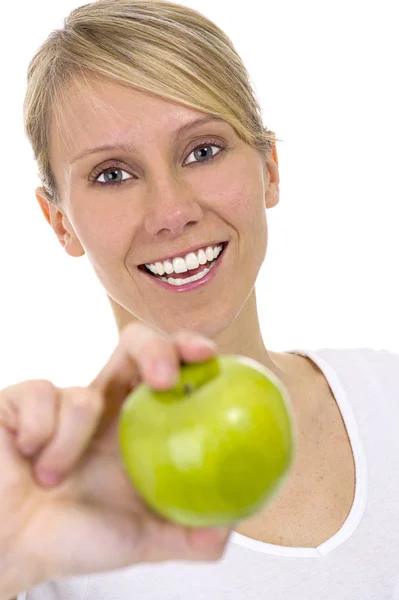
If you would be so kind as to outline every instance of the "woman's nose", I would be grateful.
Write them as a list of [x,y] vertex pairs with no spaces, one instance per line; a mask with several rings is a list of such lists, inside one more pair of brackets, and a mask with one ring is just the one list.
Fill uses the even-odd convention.
[[203,216],[203,211],[199,199],[193,195],[192,190],[184,189],[178,185],[169,185],[156,188],[158,191],[152,190],[153,197],[148,201],[145,219],[145,227],[147,232],[152,235],[160,234],[159,232],[166,229],[172,234],[177,235],[183,231],[187,224],[192,224],[201,220]]

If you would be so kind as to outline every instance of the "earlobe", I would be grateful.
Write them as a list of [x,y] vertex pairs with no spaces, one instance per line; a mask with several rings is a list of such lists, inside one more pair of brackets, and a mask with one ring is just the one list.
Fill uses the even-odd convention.
[[280,196],[279,191],[279,185],[274,183],[270,184],[270,185],[266,195],[266,208],[271,208],[275,206],[279,203]]

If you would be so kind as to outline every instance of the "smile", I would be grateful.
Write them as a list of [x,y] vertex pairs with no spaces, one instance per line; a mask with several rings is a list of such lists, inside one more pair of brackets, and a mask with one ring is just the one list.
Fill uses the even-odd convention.
[[213,280],[219,270],[225,256],[229,242],[223,242],[221,251],[213,261],[205,264],[200,264],[197,269],[188,270],[182,273],[172,273],[162,276],[152,273],[145,265],[141,265],[137,268],[148,277],[156,284],[172,292],[186,292],[198,289],[202,287]]

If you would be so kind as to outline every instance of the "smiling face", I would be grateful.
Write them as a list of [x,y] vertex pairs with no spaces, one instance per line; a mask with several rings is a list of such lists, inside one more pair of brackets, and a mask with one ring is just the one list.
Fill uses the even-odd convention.
[[[58,209],[47,202],[39,187],[36,196],[45,215],[68,253],[73,256],[87,255],[113,306],[162,331],[172,332],[180,328],[194,329],[217,340],[218,334],[232,326],[251,296],[266,253],[268,236],[266,210],[278,203],[278,168],[273,161],[267,163],[260,153],[242,141],[231,126],[223,120],[213,120],[187,128],[194,121],[209,116],[176,103],[113,83],[95,81],[87,88],[72,84],[66,91],[62,105],[58,107],[60,116],[51,123],[51,164],[61,192],[62,202]],[[215,275],[209,282],[194,289],[180,294],[165,288],[139,266],[165,257],[184,256],[183,251],[225,241],[229,243]],[[99,146],[125,144],[124,148],[104,150],[89,154],[85,153]],[[184,126],[188,126],[178,136],[177,131]]]

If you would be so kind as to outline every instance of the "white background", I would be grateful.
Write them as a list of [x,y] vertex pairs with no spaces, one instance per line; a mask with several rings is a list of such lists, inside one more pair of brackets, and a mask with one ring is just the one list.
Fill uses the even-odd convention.
[[[257,282],[260,317],[266,347],[271,350],[367,347],[399,351],[398,280],[399,237],[397,231],[399,198],[398,169],[399,162],[398,73],[399,39],[396,1],[372,2],[345,0],[331,2],[282,0],[274,1],[246,0],[242,3],[216,0],[180,1],[213,19],[231,38],[248,68],[262,107],[265,125],[284,141],[278,144],[281,204],[267,211],[269,230],[268,252]],[[26,70],[33,55],[53,29],[63,27],[63,19],[81,3],[68,0],[7,2],[2,7],[0,46],[2,61],[1,94],[1,191],[0,214],[1,299],[0,388],[28,379],[45,378],[60,386],[87,385],[107,361],[119,338],[108,301],[86,257],[72,258],[63,249],[41,212],[33,191],[40,185],[32,150],[23,132],[22,106],[26,87]]]

